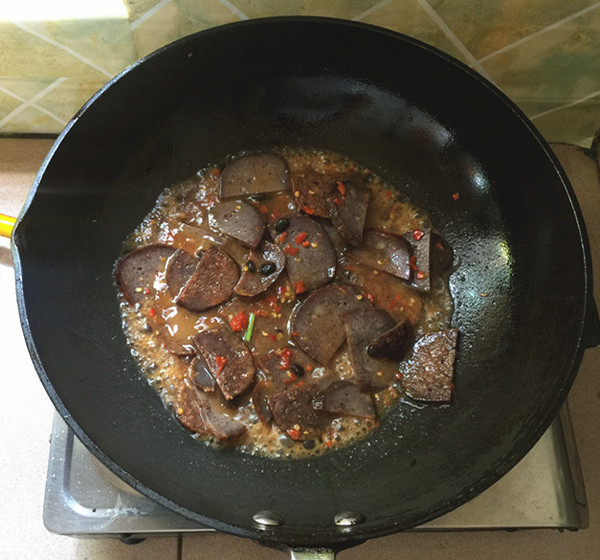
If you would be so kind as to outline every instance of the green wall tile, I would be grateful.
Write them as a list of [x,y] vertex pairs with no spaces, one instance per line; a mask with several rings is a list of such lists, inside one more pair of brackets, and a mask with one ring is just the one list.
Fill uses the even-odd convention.
[[269,16],[298,15],[326,16],[350,19],[357,16],[381,2],[381,0],[259,0],[230,0],[230,2],[249,18]]
[[455,34],[476,58],[480,58],[523,38],[596,3],[595,0],[428,0],[429,3]]

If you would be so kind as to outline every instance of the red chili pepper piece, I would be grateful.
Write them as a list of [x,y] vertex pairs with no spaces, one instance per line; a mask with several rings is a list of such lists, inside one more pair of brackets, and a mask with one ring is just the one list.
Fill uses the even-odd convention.
[[281,355],[281,365],[283,369],[287,369],[289,368],[291,364],[292,353],[291,348],[287,347],[282,350]]
[[282,215],[282,213],[281,212],[277,210],[273,210],[271,213],[271,217],[273,221],[275,221],[279,219]]
[[420,241],[424,235],[424,231],[419,229],[415,229],[414,231],[413,229],[413,237],[416,241]]
[[415,255],[414,255],[410,257],[409,261],[409,265],[412,270],[417,271],[418,269],[416,265],[416,261],[417,259]]
[[218,375],[221,373],[227,362],[227,358],[226,358],[222,356],[216,356],[216,358],[215,358],[218,369],[216,374]]
[[295,239],[296,244],[301,244],[306,240],[308,235],[306,232],[301,232],[303,233],[298,234]]
[[145,295],[149,295],[151,292],[150,288],[148,287],[146,287],[143,292]]
[[452,196],[453,200],[456,201],[459,199],[459,193],[457,192],[455,193],[453,193]]
[[302,209],[305,213],[311,215],[315,213],[315,210],[307,206],[303,206]]
[[285,240],[287,236],[287,231],[283,231],[277,238],[276,241],[279,243],[283,243]]
[[249,321],[248,317],[244,311],[241,312],[234,316],[229,323],[232,330],[238,332],[244,330],[248,327]]
[[258,206],[258,209],[259,213],[264,214],[268,212],[268,208],[266,205],[262,204]]
[[345,185],[341,182],[338,181],[337,184],[337,189],[343,197],[344,196],[346,195],[346,189]]
[[284,249],[284,253],[285,252],[293,256],[297,255],[299,250],[298,248],[293,247],[288,244]]
[[427,275],[424,271],[420,270],[419,269],[416,273],[416,278],[420,280],[423,279],[424,279],[428,276]]
[[341,200],[338,198],[334,198],[333,202],[338,206],[341,206],[343,204],[342,200]]
[[300,294],[305,292],[306,291],[306,287],[304,282],[302,281],[300,281],[294,284],[295,292],[296,294]]
[[288,436],[292,439],[294,440],[298,440],[301,434],[300,430],[296,428],[289,428],[287,431]]
[[365,299],[367,299],[372,305],[374,302],[374,297],[371,293],[365,292],[363,295]]
[[271,333],[270,332],[269,337],[274,343],[277,339],[277,338],[275,334]]
[[156,317],[157,313],[155,308],[153,307],[149,309],[149,316],[153,318]]

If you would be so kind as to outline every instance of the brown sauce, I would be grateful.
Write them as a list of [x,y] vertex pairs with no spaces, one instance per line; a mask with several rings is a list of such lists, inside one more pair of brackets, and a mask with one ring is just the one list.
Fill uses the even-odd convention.
[[[258,364],[261,358],[298,346],[289,331],[289,317],[307,296],[293,286],[284,270],[266,291],[254,297],[233,296],[227,301],[198,314],[174,303],[162,270],[154,279],[153,296],[133,305],[121,295],[121,310],[124,330],[134,356],[165,404],[177,416],[182,414],[182,390],[192,385],[189,370],[192,355],[178,355],[166,349],[164,342],[169,337],[181,347],[191,346],[189,339],[201,332],[233,328],[236,317],[254,315],[255,320],[250,339],[246,344]],[[210,210],[218,202],[220,167],[210,165],[185,182],[166,188],[150,213],[125,243],[124,252],[154,244],[166,244],[197,255],[215,246],[222,247],[242,268],[247,265],[248,249],[236,240],[223,235],[211,218]],[[266,424],[258,418],[249,390],[227,402],[218,390],[207,394],[222,413],[242,422],[246,427],[246,433],[226,443],[248,453],[290,458],[320,454],[362,438],[376,427],[391,406],[405,396],[399,378],[399,360],[386,360],[381,368],[382,388],[371,393],[377,414],[376,419],[339,415],[334,417],[322,434],[299,441],[279,429],[273,422]],[[431,292],[417,292],[403,280],[348,258],[343,242],[332,234],[338,262],[332,284],[355,285],[378,307],[387,311],[395,322],[407,315],[414,329],[414,340],[428,333],[449,328],[453,310],[453,304],[448,285],[448,273],[431,278]],[[293,150],[284,148],[272,151],[285,157],[292,178],[297,170],[309,167],[319,173],[359,173],[370,196],[364,228],[401,235],[407,232],[435,229],[425,212],[401,197],[397,190],[367,169],[341,155],[317,150]],[[354,374],[347,346],[345,342],[326,365],[307,359],[301,378],[290,376],[291,383],[304,382],[325,387],[334,380],[353,380]],[[301,213],[292,190],[246,197],[271,225],[282,216]],[[247,325],[233,331],[239,338],[247,334]],[[257,366],[256,383],[265,377]],[[213,442],[211,437],[195,436]]]

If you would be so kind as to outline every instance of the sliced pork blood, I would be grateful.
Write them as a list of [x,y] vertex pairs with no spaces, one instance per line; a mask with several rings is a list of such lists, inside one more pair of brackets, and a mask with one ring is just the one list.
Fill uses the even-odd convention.
[[343,317],[343,313],[368,305],[362,294],[361,290],[353,286],[341,285],[329,285],[314,291],[297,307],[290,321],[290,330],[293,340],[311,357],[321,364],[325,365],[331,360],[345,340],[346,336]]
[[431,258],[430,267],[432,275],[439,276],[450,269],[453,265],[454,255],[452,248],[439,233],[433,232],[431,234]]
[[193,343],[206,362],[209,372],[215,379],[226,399],[230,400],[247,389],[254,379],[255,369],[252,357],[242,340],[229,331],[206,331],[193,337]]
[[338,380],[330,384],[322,391],[318,395],[313,401],[313,405],[316,409],[335,414],[341,414],[347,416],[351,416],[374,419],[376,416],[372,395],[361,391],[355,384],[345,380]]
[[423,308],[423,295],[410,287],[403,281],[393,276],[374,270],[368,266],[356,262],[349,265],[350,271],[349,281],[363,289],[366,295],[372,299],[375,305],[387,311],[397,323],[407,316],[412,325],[416,325],[421,317]]
[[363,230],[370,197],[369,191],[363,185],[353,181],[347,181],[337,183],[337,191],[330,200],[329,215],[334,226],[340,234],[350,245],[357,246],[361,243],[363,235]]
[[246,426],[241,422],[230,417],[216,401],[210,395],[199,390],[196,390],[194,395],[199,406],[202,418],[209,433],[218,440],[221,441],[236,438],[246,432]]
[[395,326],[372,339],[367,348],[368,355],[375,358],[385,358],[397,360],[401,359],[404,355],[411,339],[412,335],[412,327],[408,319],[405,315]]
[[259,368],[268,383],[277,389],[284,388],[303,377],[306,372],[314,370],[315,364],[307,354],[298,348],[287,346],[282,349],[270,351],[267,355],[258,357]]
[[269,424],[273,417],[269,404],[269,392],[267,382],[261,381],[255,385],[255,387],[252,393],[252,403],[258,418],[263,424]]
[[411,252],[410,246],[406,240],[399,236],[393,234],[385,233],[373,230],[364,231],[362,242],[359,246],[351,248],[347,254],[357,260],[372,267],[377,270],[385,272],[402,279],[402,280],[409,281],[411,277],[411,266],[410,264]]
[[427,334],[418,340],[413,347],[413,353],[401,370],[403,387],[409,397],[421,401],[445,403],[450,402],[453,390],[454,366],[458,333],[457,329],[448,329]]
[[313,400],[317,393],[317,389],[313,386],[308,384],[292,385],[288,389],[275,392],[270,398],[270,407],[275,424],[293,440],[303,440],[312,438],[322,434],[331,421],[332,415],[323,411],[316,410],[313,406]]
[[234,290],[239,295],[250,297],[255,296],[267,290],[277,279],[285,265],[285,257],[281,249],[274,244],[267,241],[264,241],[257,251],[250,251],[246,263],[242,269],[242,274]]
[[126,255],[117,263],[114,274],[115,280],[124,297],[132,304],[138,303],[154,294],[154,282],[157,273],[164,271],[167,261],[175,251],[174,247],[156,244],[137,249]]
[[344,321],[348,346],[353,372],[353,378],[356,385],[363,391],[376,391],[388,385],[390,381],[389,365],[384,360],[372,357],[368,351],[368,346],[373,339],[394,327],[394,322],[388,313],[381,309],[372,307],[361,308],[344,313]]
[[336,185],[336,179],[330,174],[326,174],[320,173],[311,168],[302,168],[294,171],[291,176],[292,187],[297,203],[302,210],[310,215],[325,217],[329,217],[329,206],[330,200],[334,193]]
[[182,249],[177,249],[168,262],[166,270],[166,281],[169,291],[173,297],[177,297],[181,290],[195,272],[199,264],[199,259]]
[[194,385],[204,391],[214,391],[216,384],[215,379],[210,372],[207,363],[201,355],[197,354],[193,359],[189,367],[188,374]]
[[216,203],[211,212],[213,218],[221,232],[238,240],[252,248],[256,248],[260,242],[264,233],[265,225],[262,217],[257,209],[252,205],[240,200],[226,200]]
[[431,289],[431,268],[430,264],[431,254],[431,230],[427,228],[410,230],[402,236],[410,244],[412,255],[410,258],[410,265],[412,270],[412,274],[410,283],[416,289],[423,292],[429,292]]
[[335,274],[337,263],[337,256],[331,240],[323,227],[316,221],[306,216],[287,216],[289,225],[283,233],[272,231],[273,237],[285,255],[287,272],[296,293],[301,293],[315,289],[331,281]]
[[200,407],[196,399],[196,390],[183,383],[180,394],[180,398],[174,406],[177,418],[182,425],[193,432],[204,435],[208,435],[209,431],[200,411]]
[[204,253],[194,273],[182,289],[176,299],[176,303],[192,311],[199,312],[219,304],[229,299],[239,279],[239,268],[235,261],[221,249],[212,247]]
[[236,197],[264,193],[281,191],[289,188],[290,182],[287,164],[283,158],[274,154],[253,154],[240,157],[227,164],[221,173],[219,194],[220,198]]

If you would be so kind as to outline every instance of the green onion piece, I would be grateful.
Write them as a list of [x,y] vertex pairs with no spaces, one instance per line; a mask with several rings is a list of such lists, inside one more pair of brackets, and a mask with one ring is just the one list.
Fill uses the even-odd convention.
[[252,311],[249,316],[249,320],[247,329],[243,337],[244,342],[245,341],[249,343],[252,336],[253,329],[255,321],[255,315]]

